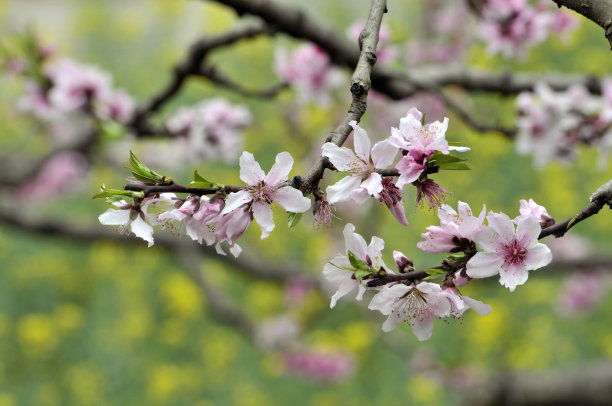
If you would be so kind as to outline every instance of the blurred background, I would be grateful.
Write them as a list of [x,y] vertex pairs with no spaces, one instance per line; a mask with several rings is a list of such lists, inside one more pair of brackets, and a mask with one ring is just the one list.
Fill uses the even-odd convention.
[[[574,228],[565,239],[545,241],[556,255],[553,265],[530,273],[528,282],[511,293],[492,279],[473,282],[461,291],[494,307],[486,318],[468,311],[462,320],[436,321],[432,340],[418,343],[407,324],[386,335],[380,330],[384,317],[346,296],[333,311],[329,309],[330,289],[320,282],[323,263],[345,248],[341,232],[345,222],[353,222],[367,241],[374,234],[386,240],[385,263],[393,264],[392,249],[404,251],[419,269],[438,264],[440,259],[415,248],[427,226],[438,224],[436,212],[413,205],[415,192],[407,187],[404,197],[409,226],[401,226],[380,204],[339,207],[331,229],[315,230],[308,212],[297,226],[288,230],[284,211],[275,209],[276,230],[262,242],[259,227],[252,227],[240,241],[245,250],[238,260],[223,258],[188,241],[178,249],[171,236],[159,231],[159,243],[149,249],[141,239],[126,238],[100,225],[96,217],[108,208],[102,200],[91,200],[102,184],[120,189],[125,182],[130,147],[147,165],[187,184],[194,169],[213,181],[239,185],[237,162],[164,160],[164,141],[117,140],[109,136],[98,141],[74,181],[56,193],[29,194],[23,185],[0,185],[0,406],[34,405],[197,405],[431,405],[460,403],[465,391],[482,390],[500,376],[581,368],[612,358],[612,297],[609,293],[612,214],[605,211]],[[43,43],[57,47],[55,52],[112,73],[115,85],[128,91],[139,103],[147,100],[168,82],[174,65],[186,54],[189,44],[205,35],[227,31],[238,19],[232,11],[220,5],[195,1],[0,0],[0,35],[9,38],[34,30]],[[598,150],[582,147],[571,165],[552,163],[536,171],[530,156],[517,156],[513,143],[501,135],[475,132],[435,101],[425,96],[396,103],[375,96],[362,122],[372,139],[383,140],[412,104],[427,112],[427,121],[450,116],[447,140],[469,146],[470,171],[448,171],[434,176],[437,182],[450,191],[449,205],[465,200],[477,214],[484,203],[488,209],[518,215],[519,199],[532,198],[560,221],[586,206],[589,194],[610,178],[610,166],[597,166]],[[452,61],[423,53],[432,46],[424,20],[436,17],[426,3],[391,0],[384,21],[397,54],[388,64],[399,71],[434,63],[450,63],[494,71],[569,72],[606,76],[612,60],[600,28],[584,19],[568,38],[551,38],[532,49],[521,60],[487,54],[484,44],[472,40],[450,45]],[[344,71],[340,85],[331,92],[332,104],[297,103],[295,91],[287,90],[272,99],[247,98],[205,80],[192,79],[158,116],[157,121],[183,106],[220,96],[249,109],[254,119],[244,130],[244,149],[253,153],[267,172],[278,152],[289,151],[296,160],[292,174],[303,173],[318,155],[323,140],[342,118],[349,103],[348,72]],[[0,154],[4,176],[27,172],[57,145],[47,126],[18,108],[24,85],[7,73],[0,78]],[[252,89],[266,88],[278,82],[273,65],[277,46],[293,49],[301,43],[284,35],[247,40],[210,54],[216,67]],[[369,1],[313,1],[298,3],[342,34],[356,21],[366,18]],[[514,98],[488,95],[468,96],[457,91],[455,95],[478,116],[513,125],[516,117]],[[468,31],[475,20],[454,9],[444,25]],[[457,37],[442,31],[441,44]],[[439,2],[443,10],[453,2]]]

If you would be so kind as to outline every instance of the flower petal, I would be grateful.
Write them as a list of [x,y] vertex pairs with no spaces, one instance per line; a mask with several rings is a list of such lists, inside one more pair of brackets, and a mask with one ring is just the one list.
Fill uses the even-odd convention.
[[272,193],[273,200],[280,204],[284,209],[290,212],[299,213],[303,213],[310,209],[311,205],[311,200],[303,195],[302,192],[292,187],[287,186],[282,188],[278,189]]
[[404,206],[401,200],[395,204],[389,207],[389,209],[392,214],[402,225],[407,226],[409,225],[408,221],[406,217],[405,210]]
[[355,226],[349,222],[344,228],[343,233],[345,240],[345,247],[347,255],[349,251],[353,252],[358,258],[365,261],[366,256],[367,252],[367,245],[363,237],[355,232]]
[[431,338],[433,330],[433,319],[434,319],[433,315],[429,315],[421,318],[415,318],[412,322],[412,329],[414,334],[419,341],[425,341]]
[[345,172],[354,169],[355,162],[359,160],[353,151],[347,148],[343,147],[338,147],[337,145],[327,142],[322,147],[322,155],[328,158],[333,165],[340,171],[344,171]]
[[396,168],[400,174],[400,175],[395,185],[401,190],[403,186],[414,181],[418,178],[425,168],[424,166],[416,162],[411,155],[407,155],[401,159],[396,166]]
[[531,216],[519,221],[516,232],[517,238],[524,247],[530,247],[537,243],[539,234],[541,233],[541,226],[538,218]]
[[470,259],[466,265],[466,274],[472,278],[483,278],[490,277],[500,272],[501,266],[504,262],[504,258],[500,254],[489,252],[478,252]]
[[290,153],[286,152],[282,152],[276,155],[275,163],[272,167],[267,175],[265,176],[264,181],[267,184],[272,185],[276,185],[282,181],[286,181],[291,170],[294,162],[293,158]]
[[500,282],[503,286],[508,287],[511,292],[515,291],[516,286],[524,284],[527,281],[529,272],[527,270],[524,265],[516,264],[511,264],[505,269],[501,268],[500,273]]
[[529,248],[524,262],[526,269],[530,270],[534,270],[542,267],[547,265],[551,262],[552,258],[552,254],[550,249],[544,244],[538,243],[533,248]]
[[390,166],[393,162],[399,150],[396,146],[392,145],[389,139],[382,141],[375,144],[371,151],[372,159],[375,168],[380,169],[384,169]]
[[153,235],[153,227],[148,224],[138,215],[131,223],[131,229],[134,234],[138,237],[148,242],[148,247],[150,247],[154,244]]
[[239,161],[240,165],[240,179],[246,183],[253,186],[257,184],[264,179],[265,175],[259,164],[251,153],[244,151],[241,156]]
[[511,219],[504,213],[496,213],[491,211],[487,216],[488,225],[497,232],[502,242],[509,245],[513,241],[515,237],[515,228],[513,223]]
[[351,198],[351,192],[360,187],[361,181],[360,177],[356,176],[347,176],[335,184],[327,187],[326,189],[327,199],[330,204],[333,204],[338,202],[345,201]]
[[374,172],[369,175],[369,177],[361,183],[361,187],[367,190],[368,194],[379,199],[380,193],[383,189],[382,180],[382,176],[375,172]]
[[253,204],[253,215],[255,220],[261,228],[262,232],[261,239],[264,239],[269,236],[269,235],[275,226],[272,210],[268,204],[263,202],[257,202]]
[[354,132],[354,147],[356,155],[364,162],[369,162],[370,156],[371,142],[365,130],[361,128],[354,120],[349,122],[349,125],[353,128]]
[[230,193],[227,198],[224,208],[221,214],[226,214],[231,212],[237,209],[243,205],[251,201],[252,197],[250,193],[245,190],[240,190],[242,191]]
[[382,326],[382,330],[385,332],[389,332],[394,330],[400,322],[401,322],[405,319],[398,313],[390,313],[386,321],[384,322]]
[[130,220],[131,210],[127,209],[121,210],[112,209],[112,208],[103,213],[98,217],[101,224],[106,225],[126,225]]
[[479,314],[484,316],[489,314],[492,310],[491,306],[482,302],[466,296],[461,296],[461,299],[471,308]]

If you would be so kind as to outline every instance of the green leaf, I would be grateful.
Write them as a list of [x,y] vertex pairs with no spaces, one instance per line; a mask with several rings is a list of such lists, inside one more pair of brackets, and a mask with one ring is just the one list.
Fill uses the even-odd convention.
[[195,170],[193,176],[193,181],[186,187],[191,188],[212,188],[217,186],[216,184],[208,180],[203,177]]
[[349,267],[341,266],[335,264],[330,262],[331,265],[339,269],[353,272],[355,269]]
[[426,280],[430,280],[438,278],[446,274],[446,271],[445,271],[441,269],[428,269],[424,271],[429,275],[429,276],[423,279]]
[[92,199],[101,198],[109,198],[113,196],[132,196],[133,192],[124,190],[113,189],[109,189],[103,188],[103,190],[99,193],[93,196]]
[[466,256],[465,252],[457,252],[459,253],[455,253],[448,255],[447,259],[448,258],[454,261],[457,261],[465,258]]
[[440,167],[441,170],[471,170],[471,169],[466,163],[462,162],[454,162],[452,163],[445,164],[441,166]]
[[300,221],[302,217],[302,213],[297,213],[289,212],[288,223],[288,227],[291,228],[297,225]]
[[566,230],[570,228],[577,220],[578,219],[577,216],[574,216],[569,222],[566,228]]
[[150,169],[139,160],[131,150],[130,152],[130,163],[131,167],[125,167],[139,180],[145,182],[164,183],[164,177],[158,173]]
[[202,188],[209,189],[214,188],[214,185],[209,182],[192,182],[187,186],[188,190],[190,188]]
[[451,154],[444,154],[438,151],[430,156],[429,161],[433,161],[437,164],[435,165],[441,166],[448,163],[461,162],[467,161],[467,159]]
[[349,260],[352,266],[357,270],[369,270],[371,269],[364,261],[360,259],[351,251],[349,251],[348,254]]
[[355,278],[359,280],[364,278],[365,277],[375,273],[372,269],[359,269],[355,271]]

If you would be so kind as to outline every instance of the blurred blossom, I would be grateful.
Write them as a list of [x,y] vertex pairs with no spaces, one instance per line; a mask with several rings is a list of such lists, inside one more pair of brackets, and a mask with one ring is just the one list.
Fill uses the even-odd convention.
[[289,52],[283,48],[278,48],[276,52],[274,66],[276,72],[280,78],[292,86],[297,92],[298,102],[303,103],[314,102],[322,106],[326,107],[330,105],[332,101],[330,91],[343,83],[343,74],[332,65],[327,54],[317,46],[311,43],[306,43]]
[[356,371],[356,364],[353,356],[348,353],[339,351],[336,352],[311,350],[292,350],[284,353],[283,355],[285,370],[289,373],[299,375],[305,378],[317,381],[341,381],[350,378]]
[[267,350],[281,347],[297,337],[300,328],[295,319],[289,316],[279,316],[274,318],[266,319],[257,326],[255,334],[255,340],[258,346]]
[[108,97],[111,91],[112,85],[112,79],[111,75],[94,66],[82,64],[68,58],[62,58],[47,64],[44,69],[45,75],[51,82],[52,86],[49,92],[49,98],[54,107],[60,111],[65,112],[85,107],[89,104],[102,100]]
[[110,120],[125,123],[130,119],[135,108],[135,103],[131,95],[129,95],[124,89],[118,89],[108,94],[105,98],[100,100],[99,115],[102,120]]
[[612,279],[606,271],[596,272],[583,272],[577,271],[566,278],[563,284],[561,292],[558,297],[556,307],[560,315],[568,317],[588,314],[594,311],[598,307],[608,294],[612,285]]
[[44,199],[56,196],[77,189],[86,185],[88,176],[88,163],[84,156],[75,152],[70,151],[58,154],[49,159],[42,167],[36,178],[19,189],[18,195],[22,199]]
[[[380,26],[379,37],[379,41],[377,45],[377,64],[384,64],[389,63],[396,59],[398,55],[398,48],[388,43],[391,36],[391,30],[384,24]],[[346,33],[348,38],[356,42],[359,42],[359,36],[366,24],[362,21],[356,21],[348,28]]]
[[471,40],[469,20],[469,13],[464,1],[437,1],[433,4],[429,4],[422,9],[421,23],[413,40],[409,41],[406,50],[406,63],[410,66],[433,64],[447,64],[459,61],[463,56]]
[[310,293],[312,291],[312,287],[311,283],[303,279],[296,278],[290,280],[285,286],[285,301],[287,305],[294,306],[301,304],[309,292]]
[[518,131],[516,143],[516,150],[521,155],[532,154],[534,158],[534,165],[540,168],[554,160],[566,163],[574,159],[578,144],[585,144],[598,149],[600,153],[599,165],[604,167],[608,155],[612,147],[612,104],[607,96],[607,86],[604,82],[603,96],[593,95],[583,86],[575,85],[564,91],[555,91],[543,83],[538,83],[535,88],[535,92],[523,92],[517,98],[517,106],[519,113],[519,117],[517,121]]
[[588,239],[573,233],[569,233],[560,238],[552,238],[547,241],[547,244],[553,253],[553,257],[559,260],[578,260],[587,258],[593,251],[592,246]]
[[180,145],[178,149],[184,151],[185,159],[196,160],[204,159],[213,160],[219,160],[229,163],[234,162],[241,151],[244,137],[242,130],[252,122],[252,115],[246,107],[239,105],[233,105],[221,97],[203,101],[191,107],[182,107],[173,115],[166,119],[165,126],[172,134],[186,136],[176,138],[174,142]]
[[532,5],[524,0],[486,0],[480,8],[479,23],[479,34],[482,40],[487,43],[487,49],[489,53],[494,54],[499,53],[506,57],[524,57],[528,49],[542,42],[547,39],[551,31],[566,36],[575,28],[577,23],[574,17],[563,10],[559,10],[553,4],[548,2]]

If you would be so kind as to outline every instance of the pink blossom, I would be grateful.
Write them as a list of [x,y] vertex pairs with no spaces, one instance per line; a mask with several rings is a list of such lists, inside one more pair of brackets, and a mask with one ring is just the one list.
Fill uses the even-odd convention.
[[492,54],[499,52],[506,57],[523,56],[526,48],[532,46],[545,40],[548,35],[548,29],[551,16],[547,13],[541,12],[521,1],[488,0],[484,5],[481,15],[480,37],[487,43],[487,51]]
[[413,261],[408,258],[405,254],[399,251],[395,250],[393,252],[393,257],[399,272],[400,273],[405,273],[409,271],[409,269],[413,267]]
[[98,101],[103,100],[109,96],[112,88],[112,79],[110,75],[93,66],[82,64],[67,58],[63,58],[49,63],[44,68],[45,74],[52,82],[52,86],[49,92],[49,98],[52,104],[59,110],[65,112],[72,111],[81,108]]
[[486,207],[484,206],[479,216],[475,217],[472,213],[470,206],[466,203],[458,201],[458,212],[449,206],[444,204],[438,210],[438,216],[440,220],[440,226],[433,226],[427,227],[427,232],[421,235],[425,240],[416,244],[418,248],[431,253],[435,253],[456,252],[467,248],[470,243],[474,241],[475,237],[483,228],[483,224],[486,212]]
[[288,281],[286,285],[284,290],[285,302],[289,305],[294,306],[298,305],[303,302],[306,297],[312,290],[312,284],[306,280],[300,278],[296,278]]
[[63,152],[52,157],[43,165],[35,179],[20,188],[19,193],[20,198],[27,199],[44,199],[59,195],[75,187],[84,186],[84,182],[87,177],[88,164],[85,158],[81,154],[74,152]]
[[466,151],[470,148],[462,147],[449,147],[445,134],[448,127],[448,118],[445,117],[442,123],[438,121],[429,124],[423,125],[421,121],[423,117],[422,113],[417,109],[413,107],[408,111],[407,115],[400,120],[399,129],[395,128],[391,128],[391,136],[389,139],[390,144],[407,152],[407,154],[395,165],[401,175],[396,183],[397,187],[401,189],[404,185],[416,181],[426,168],[427,161],[432,154],[438,151],[448,155],[449,150]]
[[554,91],[545,84],[537,84],[533,93],[521,93],[517,99],[517,105],[520,114],[517,124],[519,130],[517,136],[516,147],[518,154],[533,154],[535,167],[541,167],[553,160],[568,162],[574,158],[579,143],[595,146],[600,149],[600,166],[605,165],[606,158],[612,148],[612,133],[610,129],[612,122],[612,109],[608,100],[606,86],[604,82],[603,91],[603,97],[591,95],[584,86],[573,86],[566,91],[558,92]]
[[43,120],[50,120],[56,118],[59,113],[55,107],[51,103],[46,92],[38,85],[38,83],[32,80],[26,80],[24,86],[24,95],[18,100],[18,107],[23,111],[31,113],[36,117]]
[[148,248],[154,244],[153,233],[153,228],[151,224],[157,225],[157,216],[147,212],[151,199],[148,204],[138,203],[129,204],[124,201],[112,203],[119,209],[109,209],[98,217],[101,224],[106,225],[117,226],[119,231],[123,234],[128,233],[130,229],[134,235],[148,242]]
[[549,215],[546,209],[542,206],[537,204],[534,200],[530,198],[529,201],[525,200],[524,199],[520,200],[520,216],[518,216],[512,221],[517,222],[523,219],[529,217],[533,217],[537,219],[543,229],[544,228],[552,225],[555,223],[553,218]]
[[315,202],[313,211],[314,217],[314,221],[313,226],[318,229],[323,228],[327,228],[331,225],[332,219],[332,207],[325,197],[325,195],[320,194],[315,196]]
[[276,162],[266,176],[252,154],[244,151],[240,159],[240,177],[247,185],[246,189],[232,193],[227,198],[222,214],[227,215],[235,211],[240,211],[245,209],[250,212],[262,231],[262,239],[266,238],[275,227],[272,211],[270,205],[275,201],[288,212],[302,213],[310,209],[311,204],[310,199],[303,196],[302,192],[290,186],[288,180],[288,175],[293,165],[293,157],[287,152],[279,153],[276,157]]
[[227,241],[232,245],[234,245],[239,237],[243,235],[251,224],[253,217],[253,213],[246,207],[244,208],[239,208],[229,213],[223,215],[220,219],[218,224],[217,224],[215,233],[219,241]]
[[381,251],[384,247],[384,241],[378,237],[373,236],[369,245],[367,245],[363,237],[355,232],[355,225],[348,223],[345,227],[343,232],[345,240],[345,251],[346,255],[339,255],[331,259],[323,268],[323,274],[325,278],[333,284],[336,290],[331,299],[330,308],[334,308],[338,300],[358,287],[357,300],[361,301],[366,288],[364,281],[354,278],[355,272],[344,268],[353,268],[348,257],[349,251],[373,269],[378,270],[382,268],[388,273],[392,273],[385,265],[382,259]]
[[309,350],[293,350],[285,353],[283,357],[284,361],[284,365],[287,372],[294,373],[309,379],[317,381],[343,381],[355,373],[355,363],[354,359],[350,354],[343,352],[337,352]]
[[341,74],[332,67],[328,55],[318,47],[311,43],[306,43],[298,47],[289,54],[284,48],[277,48],[275,58],[275,70],[279,77],[296,89],[298,96],[298,100],[302,103],[315,102],[323,106],[328,106],[331,102],[330,89],[338,86],[341,82]]
[[172,116],[166,119],[165,125],[169,132],[187,137],[183,141],[183,149],[187,150],[187,154],[194,159],[210,159],[221,160],[229,163],[235,160],[242,147],[243,137],[243,129],[252,122],[252,116],[249,110],[243,106],[230,104],[227,100],[219,98],[203,101],[191,107],[182,107]]
[[[204,207],[210,198],[204,196],[200,198],[193,196],[183,201],[179,200],[179,207],[172,210],[161,213],[158,218],[160,221],[164,221],[164,226],[169,227],[176,233],[180,235],[185,234],[202,245],[203,240],[208,245],[212,245],[216,240],[215,234],[209,224],[198,220],[195,215],[203,205]],[[185,231],[182,231],[183,227]]]
[[408,222],[405,214],[405,210],[402,201],[401,190],[395,185],[390,177],[385,177],[382,181],[383,188],[380,194],[379,200],[385,204],[396,219],[404,226],[408,226]]
[[484,316],[489,314],[492,310],[492,307],[482,302],[463,295],[454,287],[445,286],[442,290],[443,293],[447,298],[451,307],[450,314],[453,318],[457,319],[462,318],[463,314],[467,309],[471,308],[479,314]]
[[106,95],[104,99],[100,100],[98,115],[102,120],[111,120],[123,123],[127,122],[131,117],[135,107],[135,103],[131,95],[124,90],[120,89],[113,91]]
[[602,272],[576,272],[565,279],[563,283],[562,289],[557,300],[557,308],[560,314],[564,316],[574,316],[587,314],[595,310],[598,305],[604,300],[612,285],[612,281],[609,276]]
[[500,277],[500,283],[512,291],[519,285],[524,284],[528,277],[528,271],[540,268],[550,263],[552,258],[551,250],[545,245],[537,242],[542,228],[535,217],[528,217],[519,221],[516,230],[512,221],[506,214],[490,212],[487,216],[488,226],[477,234],[475,240],[482,250],[469,260],[466,267],[468,276],[472,278],[484,278],[493,276],[499,273]]
[[361,205],[371,196],[380,199],[380,194],[383,190],[382,176],[375,170],[386,168],[391,165],[398,151],[388,140],[378,142],[371,148],[371,142],[366,132],[355,121],[351,121],[349,124],[354,128],[354,142],[355,152],[347,148],[338,146],[329,142],[325,143],[322,148],[322,155],[329,158],[330,162],[340,171],[351,174],[335,184],[326,188],[327,200],[332,204],[350,199]]
[[419,341],[424,341],[431,337],[433,329],[433,319],[448,317],[451,311],[451,305],[447,297],[442,291],[439,285],[427,282],[422,282],[414,286],[410,286],[402,284],[387,285],[375,295],[367,308],[377,310],[388,317],[382,327],[383,331],[388,332],[394,329],[400,322],[405,321],[411,325],[413,332]]

